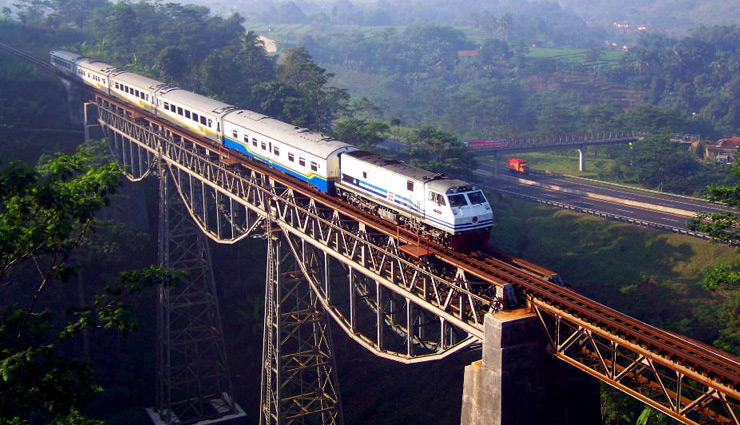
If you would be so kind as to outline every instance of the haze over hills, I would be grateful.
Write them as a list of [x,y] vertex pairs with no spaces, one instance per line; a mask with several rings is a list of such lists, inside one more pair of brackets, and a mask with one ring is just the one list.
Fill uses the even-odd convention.
[[[183,0],[183,2],[208,6],[214,14],[226,15],[237,12],[252,22],[281,23],[332,23],[333,19],[348,24],[363,25],[472,25],[486,12],[490,16],[500,16],[505,14],[529,16],[549,22],[576,19],[576,15],[591,26],[615,30],[615,24],[628,24],[633,31],[643,24],[649,31],[683,34],[701,25],[707,26],[740,24],[740,0],[623,0],[616,2],[612,0],[454,0],[202,0]],[[18,0],[0,0],[0,8],[12,8]]]
[[625,22],[638,25],[643,24],[650,30],[662,32],[683,32],[699,26],[726,25],[740,24],[740,2],[723,0],[623,0],[616,2],[612,0],[557,0],[562,7],[571,10],[592,24],[609,26],[616,22]]
[[650,31],[684,34],[699,26],[726,25],[740,24],[740,1],[714,0],[624,0],[616,2],[612,0],[558,0],[554,1],[490,0],[400,0],[396,2],[385,0],[234,0],[185,0],[208,6],[216,13],[238,12],[252,20],[259,18],[262,22],[278,18],[289,10],[304,16],[308,23],[322,14],[329,17],[338,15],[355,16],[364,13],[364,25],[397,25],[420,24],[445,25],[469,25],[475,16],[487,11],[496,16],[508,13],[514,15],[533,15],[544,20],[559,19],[571,12],[586,21],[589,25],[615,30],[615,23],[628,24],[633,28],[643,25]]

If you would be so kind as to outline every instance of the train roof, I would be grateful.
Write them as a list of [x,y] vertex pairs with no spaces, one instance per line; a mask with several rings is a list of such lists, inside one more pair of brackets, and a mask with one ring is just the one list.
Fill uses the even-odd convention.
[[84,57],[80,55],[75,53],[74,53],[62,50],[54,50],[50,52],[50,55],[70,62],[75,62],[79,59]]
[[474,190],[478,190],[479,188],[467,182],[460,180],[456,179],[442,178],[444,179],[435,180],[428,183],[429,190],[430,189],[440,193],[451,194],[459,192],[466,192]]
[[325,159],[339,150],[344,151],[356,148],[352,145],[304,128],[298,127],[256,112],[247,110],[236,110],[226,116],[224,121],[279,141],[287,145]]
[[190,108],[206,112],[215,114],[219,117],[234,109],[234,106],[182,89],[176,88],[165,88],[156,95],[163,100],[173,101],[181,104],[186,105]]
[[145,88],[151,90],[155,90],[161,88],[166,87],[166,84],[156,80],[128,71],[119,71],[110,76],[114,79],[114,81],[125,83],[138,88]]
[[76,61],[76,65],[85,69],[95,72],[103,74],[107,74],[110,72],[117,70],[117,68],[112,65],[100,61],[88,59],[90,58],[81,57]]
[[387,169],[398,174],[414,180],[426,182],[437,179],[443,178],[442,174],[415,167],[399,161],[385,158],[377,154],[365,151],[359,150],[345,154],[353,157],[373,165]]

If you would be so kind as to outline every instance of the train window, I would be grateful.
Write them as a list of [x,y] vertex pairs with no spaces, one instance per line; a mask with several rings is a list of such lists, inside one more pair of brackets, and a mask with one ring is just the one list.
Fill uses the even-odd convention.
[[183,114],[184,116],[184,113],[183,108],[178,106],[177,109],[177,113],[182,116]]
[[299,158],[299,164],[300,166],[305,167],[305,159],[300,157]]
[[366,179],[367,177],[367,172],[363,172],[363,178]]
[[194,112],[192,114],[192,118],[196,123],[199,122],[199,118],[200,118],[198,114]]
[[164,108],[165,110],[169,110],[170,108],[170,106],[168,102],[164,102]]
[[238,138],[238,134],[237,130],[233,130],[233,136],[234,138]]
[[311,170],[313,171],[317,171],[318,169],[318,164],[315,162],[311,162],[310,165]]
[[136,97],[140,97],[140,93],[139,90],[134,89],[134,94]]
[[262,150],[266,150],[267,148],[266,142],[262,141],[261,144],[261,148]]
[[449,203],[450,201],[450,206],[455,207],[459,207],[463,206],[468,205],[467,201],[464,195],[460,194],[457,194],[453,195],[448,195]]
[[276,156],[280,156],[280,154],[279,147],[275,146],[273,150],[273,151]]
[[430,191],[428,197],[429,201],[436,203],[440,206],[445,206],[446,202],[444,196],[440,194],[433,192]]
[[207,125],[206,118],[207,117],[201,116],[200,117],[200,123],[203,125]]
[[247,144],[249,143],[249,139],[248,135],[244,134],[243,137],[244,142]]
[[292,153],[288,153],[288,159],[290,162],[294,162],[294,154]]
[[209,117],[208,122],[208,127],[212,128],[212,121]]
[[115,88],[118,89],[119,89],[119,83],[117,82],[115,82]]
[[252,138],[252,144],[255,148],[257,145],[257,140],[256,138]]
[[468,198],[471,204],[482,204],[487,201],[485,197],[481,191],[474,191],[476,192],[471,192],[467,193]]
[[189,110],[185,110],[184,113],[185,117],[189,119],[191,119],[191,114]]
[[145,100],[148,101],[149,101],[149,94],[145,94]]
[[407,182],[407,190],[409,191],[413,191],[414,189],[414,182],[409,180]]

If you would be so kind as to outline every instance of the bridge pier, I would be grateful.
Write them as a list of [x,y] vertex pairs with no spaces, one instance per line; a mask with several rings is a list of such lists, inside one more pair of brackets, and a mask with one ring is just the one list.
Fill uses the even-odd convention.
[[585,157],[586,147],[587,146],[583,145],[578,149],[579,155],[579,172],[584,172],[585,170]]
[[[84,134],[84,139],[86,142],[90,140],[99,140],[103,138],[104,134],[101,126],[98,120],[98,107],[93,103],[84,103],[83,106]],[[70,109],[74,109],[74,108],[70,100]]]
[[483,358],[467,366],[465,370],[461,419],[461,425],[499,425],[532,424],[572,425],[588,423],[601,423],[598,381],[567,365],[547,353],[545,339],[536,314],[521,309],[516,311],[486,315],[484,326]]

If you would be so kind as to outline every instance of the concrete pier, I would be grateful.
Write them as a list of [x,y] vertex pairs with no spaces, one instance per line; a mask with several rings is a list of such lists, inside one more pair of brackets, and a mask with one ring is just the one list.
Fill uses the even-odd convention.
[[600,423],[599,382],[547,353],[545,340],[537,316],[520,308],[514,311],[489,315],[485,318],[483,352],[482,359],[466,367],[465,371],[461,420],[461,425],[520,425],[539,424],[568,425]]
[[85,141],[102,139],[104,135],[101,127],[97,120],[98,118],[97,106],[90,103],[86,103],[83,105],[84,129],[84,133]]

